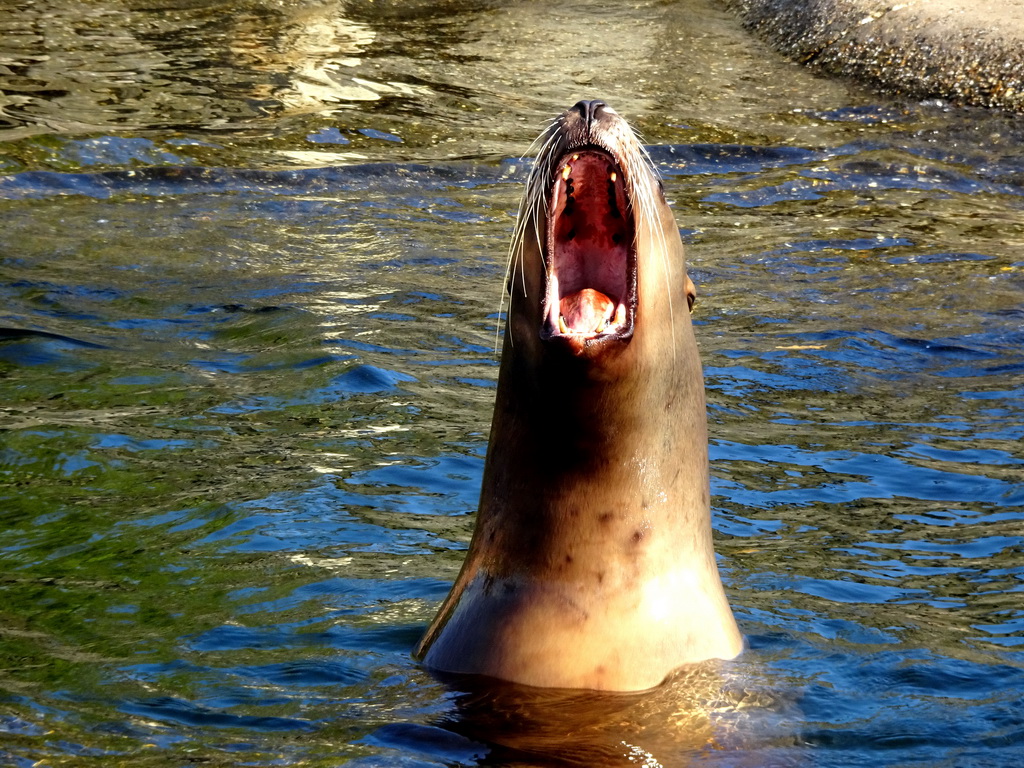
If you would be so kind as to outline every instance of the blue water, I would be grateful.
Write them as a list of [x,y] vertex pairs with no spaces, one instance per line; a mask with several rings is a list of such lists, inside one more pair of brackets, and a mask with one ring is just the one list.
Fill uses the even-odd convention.
[[[34,5],[13,9],[0,43],[29,73],[4,84],[21,95],[0,136],[0,528],[0,765],[685,766],[1018,766],[1024,753],[1024,352],[1024,133],[1017,117],[891,100],[818,79],[756,47],[723,13],[703,4],[460,5],[440,13],[283,9],[257,3],[224,23],[217,4],[183,3],[172,15],[52,2],[53,30],[78,26],[82,39],[42,37]],[[445,683],[418,668],[409,653],[455,576],[471,533],[495,385],[504,257],[524,174],[523,153],[542,122],[583,90],[600,90],[644,130],[687,243],[708,396],[715,538],[726,588],[750,648],[738,661],[690,670],[653,693],[619,697]],[[613,29],[612,52],[587,82],[553,42]],[[79,85],[46,89],[47,52],[94,63]],[[121,75],[142,89],[99,99],[105,55],[129,47]],[[308,61],[323,63],[339,90],[316,110],[298,97],[313,79]],[[179,96],[199,82],[193,114],[149,85],[158,72]],[[296,39],[330,21],[332,53]],[[234,69],[195,55],[195,44],[234,55]],[[263,44],[277,56],[273,73],[243,52]],[[510,20],[534,30],[532,36],[503,37]],[[138,36],[114,34],[108,10]],[[159,20],[165,37],[138,33]],[[561,66],[569,86],[548,83]]]

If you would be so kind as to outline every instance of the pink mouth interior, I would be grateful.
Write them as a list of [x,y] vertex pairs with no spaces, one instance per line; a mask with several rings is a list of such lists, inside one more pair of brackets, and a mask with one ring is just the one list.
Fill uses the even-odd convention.
[[633,238],[633,226],[622,174],[611,156],[599,150],[587,150],[567,155],[557,168],[551,201],[548,238],[549,261],[547,306],[549,327],[560,334],[591,337],[621,330],[625,323],[630,285],[630,254]]

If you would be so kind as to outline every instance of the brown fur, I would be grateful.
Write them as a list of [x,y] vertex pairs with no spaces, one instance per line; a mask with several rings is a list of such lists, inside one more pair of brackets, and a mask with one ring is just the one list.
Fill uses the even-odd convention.
[[463,569],[415,653],[428,667],[449,672],[481,674],[535,686],[635,691],[656,685],[680,665],[712,658],[731,658],[740,652],[743,643],[722,588],[712,546],[703,376],[689,314],[693,286],[686,274],[683,248],[674,218],[630,128],[613,110],[582,102],[553,123],[536,166],[542,170],[583,142],[598,142],[614,153],[628,177],[636,221],[637,302],[632,336],[627,340],[541,339],[546,273],[544,207],[524,201],[509,314],[476,528]]

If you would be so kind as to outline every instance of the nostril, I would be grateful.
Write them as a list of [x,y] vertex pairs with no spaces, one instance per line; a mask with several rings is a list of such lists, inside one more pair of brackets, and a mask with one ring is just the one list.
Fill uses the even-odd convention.
[[599,100],[580,100],[574,107],[585,120],[588,124],[596,119],[598,110],[606,106],[604,102]]

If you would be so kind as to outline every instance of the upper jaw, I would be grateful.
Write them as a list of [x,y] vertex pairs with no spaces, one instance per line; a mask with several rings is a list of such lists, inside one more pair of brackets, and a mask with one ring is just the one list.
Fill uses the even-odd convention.
[[597,352],[611,345],[628,343],[633,334],[637,300],[637,273],[635,243],[635,220],[623,167],[612,152],[597,145],[583,145],[566,151],[555,166],[550,183],[546,216],[545,261],[545,291],[542,302],[541,340],[565,345],[576,355]]

